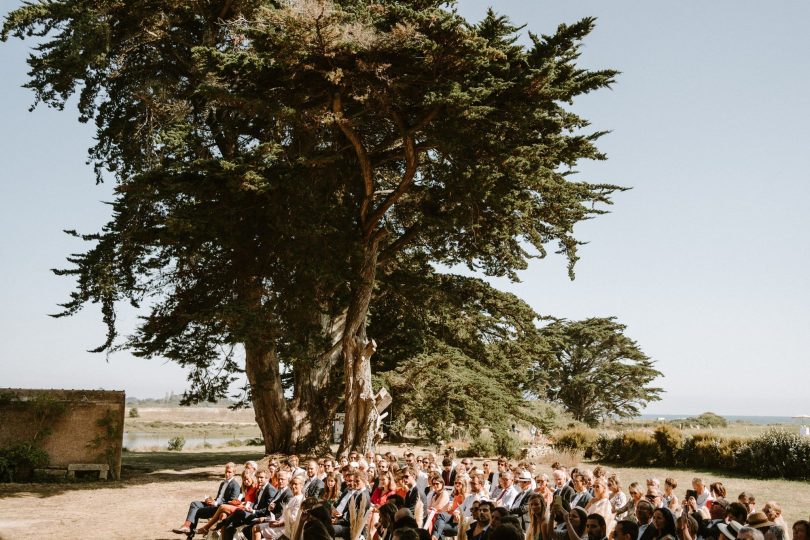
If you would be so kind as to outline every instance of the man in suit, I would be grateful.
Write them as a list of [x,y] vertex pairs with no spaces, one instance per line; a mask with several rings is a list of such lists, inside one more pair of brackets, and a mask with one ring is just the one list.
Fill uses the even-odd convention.
[[292,496],[292,492],[289,486],[291,476],[289,472],[285,471],[281,471],[278,475],[279,486],[277,492],[271,499],[266,509],[257,511],[255,517],[265,517],[270,515],[281,516],[285,506]]
[[265,469],[260,469],[256,475],[257,480],[259,484],[259,490],[256,504],[251,508],[241,508],[236,510],[219,524],[215,529],[222,529],[222,540],[232,540],[238,528],[243,525],[252,523],[257,512],[266,515],[268,506],[277,493],[276,488],[269,483],[269,472]]
[[558,496],[561,498],[563,507],[566,511],[570,511],[571,507],[570,502],[576,494],[569,482],[567,473],[563,470],[559,469],[555,469],[552,474],[552,478],[554,483],[555,488],[552,496]]
[[519,474],[517,481],[520,490],[512,502],[509,508],[510,514],[519,517],[524,533],[528,528],[529,524],[528,513],[530,495],[532,494],[531,486],[532,476],[529,471],[525,470]]
[[652,523],[652,515],[654,511],[653,505],[646,499],[640,499],[636,505],[636,516],[638,520],[638,527],[639,531],[637,540],[653,540],[657,535],[656,529]]
[[588,490],[585,476],[580,473],[577,473],[572,476],[575,493],[574,497],[571,499],[570,503],[572,507],[576,507],[585,508],[592,497]]
[[[335,538],[342,538],[347,539],[351,537],[352,521],[351,523],[352,505],[356,514],[355,519],[364,519],[362,513],[370,507],[370,496],[366,488],[367,481],[367,477],[364,472],[358,471],[351,476],[351,483],[349,489],[348,500],[345,495],[336,509],[341,514],[337,518],[333,520]],[[341,510],[341,505],[345,500],[345,504]]]
[[418,488],[416,484],[416,474],[413,469],[409,468],[402,474],[402,479],[407,491],[405,497],[404,506],[409,509],[412,515],[416,516],[416,509],[418,501],[422,500],[423,507],[426,506],[426,497],[423,491]]
[[[258,526],[259,522],[271,521],[276,517],[280,519],[283,511],[289,500],[294,496],[289,486],[291,478],[290,473],[286,471],[283,471],[278,474],[279,487],[277,492],[270,500],[266,508],[259,509],[248,517],[246,524],[247,526],[246,531],[250,531],[254,526]],[[245,534],[249,539],[252,534]]]
[[306,470],[306,479],[304,483],[304,492],[305,498],[312,497],[319,500],[325,488],[324,483],[317,475],[319,468],[317,462],[312,460],[307,463]]
[[236,466],[234,462],[228,462],[225,467],[225,472],[224,479],[220,484],[215,498],[209,497],[203,501],[194,501],[190,504],[186,519],[181,527],[173,529],[173,533],[193,536],[198,520],[212,517],[216,512],[217,508],[225,502],[238,498],[240,494],[240,484],[234,475]]
[[474,526],[468,529],[467,536],[468,540],[487,540],[489,535],[492,513],[494,506],[491,501],[480,501],[478,509],[478,516]]
[[452,460],[448,457],[444,457],[442,463],[442,469],[441,476],[445,486],[451,490],[455,480],[456,474],[456,470],[454,469]]

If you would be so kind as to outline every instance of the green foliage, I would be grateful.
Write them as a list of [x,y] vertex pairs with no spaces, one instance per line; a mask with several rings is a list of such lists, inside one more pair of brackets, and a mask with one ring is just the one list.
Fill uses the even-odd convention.
[[563,452],[576,452],[591,453],[599,436],[598,432],[588,428],[576,427],[554,434],[554,448]]
[[131,418],[138,418],[140,415],[137,407],[131,407],[128,416]]
[[709,429],[714,428],[723,428],[728,426],[728,421],[723,417],[711,412],[705,412],[696,417],[690,417],[684,420],[679,420],[678,423],[689,425],[696,425],[700,427]]
[[123,425],[119,422],[117,416],[111,409],[107,409],[102,417],[98,419],[96,423],[102,430],[102,434],[96,436],[88,445],[91,448],[100,451],[99,457],[110,466],[110,470],[117,479],[116,473],[117,469],[116,464],[116,457],[117,449],[121,441]]
[[46,466],[49,462],[49,455],[39,444],[31,442],[21,442],[0,448],[0,481],[7,482],[17,482],[29,480],[32,477],[34,468],[41,468]]
[[513,459],[520,456],[521,448],[520,442],[512,433],[502,429],[496,429],[493,434],[495,449],[498,455],[507,457]]
[[678,461],[683,466],[697,468],[712,468],[735,469],[735,452],[746,443],[745,439],[734,437],[723,437],[711,432],[702,432],[694,434],[685,440]]
[[43,442],[52,432],[52,427],[62,416],[67,408],[65,403],[45,394],[23,397],[12,391],[0,392],[0,406],[29,412],[31,416],[27,440],[19,441],[5,447],[0,448],[0,481],[7,482],[25,481],[33,479],[33,469],[45,467],[49,462],[49,456],[42,446]]
[[473,438],[468,449],[464,456],[471,457],[490,457],[497,454],[496,449],[495,442],[492,436],[489,432],[481,432],[474,438]]
[[640,408],[651,401],[659,400],[662,389],[651,386],[652,381],[662,374],[653,367],[653,361],[643,353],[636,343],[624,334],[626,327],[611,318],[592,318],[587,320],[572,322],[557,319],[542,329],[541,334],[547,342],[547,354],[540,357],[531,377],[535,391],[554,401],[562,403],[575,419],[593,426],[603,419],[609,417],[632,417],[637,415]]
[[246,439],[244,442],[245,445],[250,446],[264,446],[264,440],[260,437],[256,437],[258,438],[254,438]]
[[747,442],[743,439],[719,436],[711,432],[699,433],[684,438],[681,433],[670,426],[660,425],[654,432],[642,431],[626,431],[615,436],[601,435],[596,444],[596,457],[605,462],[639,466],[649,466],[702,468],[734,470],[736,466],[735,452]]
[[[164,357],[190,369],[186,402],[214,401],[226,395],[235,378],[254,374],[244,388],[253,397],[271,390],[291,398],[278,402],[310,417],[332,413],[340,405],[338,379],[354,380],[340,356],[356,338],[372,337],[386,344],[377,352],[400,397],[413,368],[452,379],[440,389],[483,395],[456,373],[485,384],[493,357],[499,370],[539,347],[532,327],[488,315],[489,300],[504,297],[493,292],[461,304],[443,293],[433,267],[463,264],[473,270],[514,279],[532,258],[544,257],[550,245],[568,258],[570,276],[578,256],[574,225],[604,212],[618,186],[577,181],[572,174],[580,160],[605,158],[594,145],[603,132],[587,132],[588,121],[569,110],[576,97],[612,85],[616,71],[583,69],[577,65],[581,43],[595,25],[591,17],[560,28],[551,36],[530,35],[528,46],[517,43],[519,27],[490,11],[480,23],[469,23],[445,2],[395,0],[383,2],[226,2],[221,9],[175,0],[146,4],[113,1],[56,0],[25,5],[7,14],[0,38],[37,36],[40,42],[29,58],[31,88],[37,102],[61,109],[74,97],[82,122],[93,120],[98,130],[89,157],[100,178],[109,170],[117,183],[110,221],[96,234],[69,233],[90,242],[86,251],[69,257],[70,268],[56,272],[76,279],[76,288],[58,316],[74,315],[86,304],[99,304],[108,335],[96,352],[128,347],[139,357]],[[420,422],[432,440],[444,437],[450,425],[480,412],[488,422],[515,402],[514,379],[504,378],[500,407],[451,394],[448,405],[431,399],[437,422]],[[444,331],[402,326],[385,335],[372,326],[408,318],[390,297],[411,296],[427,302],[439,319],[462,321]],[[655,388],[640,395],[621,396],[623,407],[577,409],[579,417],[631,413],[635,404],[655,399]],[[142,319],[133,335],[119,338],[115,312],[122,301],[139,309]],[[565,404],[557,378],[547,378],[542,361],[533,367],[535,385]],[[491,286],[455,276],[457,285],[485,291]],[[403,408],[423,420],[428,409],[410,401]],[[233,352],[238,345],[245,348],[245,365]],[[624,370],[638,374],[640,360]],[[448,373],[445,353],[456,362]]]
[[180,435],[181,436],[176,436],[168,440],[167,449],[170,451],[178,451],[176,452],[182,451],[186,441],[184,437]]
[[242,441],[238,439],[234,439],[227,441],[224,446],[231,447],[240,447],[245,445],[246,444]]
[[771,430],[753,439],[736,449],[734,456],[736,468],[764,478],[773,478],[777,477],[804,480],[810,479],[810,440],[797,434],[778,430]]
[[679,429],[667,424],[661,424],[654,429],[653,437],[657,445],[658,453],[656,463],[663,466],[671,466],[676,464],[677,457],[682,447],[684,438],[682,433]]
[[427,269],[416,284],[409,275],[399,274],[388,279],[401,281],[384,296],[373,310],[369,331],[380,337],[379,346],[387,354],[375,356],[374,366],[382,371],[380,379],[394,397],[392,432],[402,434],[405,423],[415,419],[422,435],[433,443],[449,439],[451,426],[460,426],[479,431],[484,427],[504,428],[520,421],[537,425],[549,424],[549,410],[524,401],[523,380],[531,358],[541,353],[543,345],[534,323],[536,315],[530,307],[513,295],[495,290],[481,280],[439,274]]

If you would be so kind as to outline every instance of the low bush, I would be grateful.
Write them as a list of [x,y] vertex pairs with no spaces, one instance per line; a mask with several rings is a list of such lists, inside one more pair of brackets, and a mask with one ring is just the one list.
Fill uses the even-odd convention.
[[463,457],[489,457],[496,454],[495,442],[492,436],[488,433],[481,433],[472,440],[467,451]]
[[678,455],[683,445],[684,438],[682,432],[673,426],[666,424],[662,424],[657,426],[653,433],[653,437],[657,445],[658,456],[657,460],[657,464],[663,466],[672,466],[676,465]]
[[510,433],[504,430],[500,430],[494,432],[494,443],[497,454],[501,456],[505,456],[511,459],[519,457],[521,448],[521,444],[519,440]]
[[694,417],[686,418],[686,423],[695,424],[701,427],[708,428],[728,427],[728,421],[723,417],[711,412],[706,412]]
[[735,464],[740,469],[758,476],[770,478],[777,477],[806,480],[810,478],[810,441],[794,433],[776,430],[770,430],[736,449],[735,454]]
[[225,443],[225,446],[230,447],[239,447],[244,446],[244,442],[238,439],[232,439],[234,440],[230,440]]
[[724,437],[711,432],[699,432],[686,439],[677,456],[677,465],[696,468],[710,468],[735,469],[735,452],[746,443],[746,439],[735,437]]
[[596,431],[588,428],[574,427],[558,433],[554,436],[554,448],[560,451],[567,451],[571,452],[576,451],[583,452],[586,458],[590,457],[594,454],[595,448],[599,435]]
[[647,466],[659,463],[659,455],[658,446],[652,433],[645,431],[626,431],[613,438],[611,445],[609,447],[609,454],[611,457],[610,461],[620,461],[627,465],[632,465]]
[[16,482],[29,480],[32,478],[34,469],[44,467],[48,464],[50,459],[48,453],[38,445],[34,443],[24,442],[26,443],[16,443],[6,447],[0,448],[0,481],[7,482]]
[[622,461],[622,455],[620,446],[617,442],[619,437],[612,436],[605,434],[600,434],[593,446],[593,456],[598,460],[613,463],[618,463]]
[[182,450],[186,442],[184,436],[176,436],[168,440],[167,450],[172,451],[178,451],[178,452]]

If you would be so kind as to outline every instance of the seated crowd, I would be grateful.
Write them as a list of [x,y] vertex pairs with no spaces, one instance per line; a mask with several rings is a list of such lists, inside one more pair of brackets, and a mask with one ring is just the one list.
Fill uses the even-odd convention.
[[[238,482],[234,463],[227,464],[216,497],[190,503],[185,523],[173,532],[189,536],[217,531],[222,539],[283,540],[443,540],[452,536],[460,540],[689,540],[809,540],[810,523],[803,519],[788,527],[777,501],[767,501],[760,509],[753,494],[744,492],[731,501],[722,482],[707,484],[697,477],[680,501],[675,493],[677,482],[669,477],[662,483],[656,478],[630,483],[625,494],[619,477],[599,465],[593,469],[568,469],[555,462],[549,474],[537,472],[532,463],[511,464],[507,459],[485,460],[480,467],[466,457],[457,463],[447,455],[439,461],[433,453],[419,456],[407,451],[401,460],[391,453],[362,456],[354,452],[337,459],[330,457],[307,461],[302,469],[296,456],[270,461],[266,468],[258,468],[256,462],[247,461]],[[206,525],[197,529],[198,520],[207,519]]]

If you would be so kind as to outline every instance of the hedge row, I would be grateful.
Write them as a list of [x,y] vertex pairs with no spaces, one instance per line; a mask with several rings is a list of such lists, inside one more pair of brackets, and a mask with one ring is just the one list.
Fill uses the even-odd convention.
[[572,429],[557,435],[555,446],[559,449],[580,451],[601,461],[630,466],[651,466],[723,469],[766,478],[778,477],[796,479],[810,479],[810,440],[793,433],[776,430],[772,430],[755,438],[746,439],[720,436],[709,431],[686,436],[678,429],[670,425],[662,424],[653,431],[628,431],[612,436],[585,429]]

